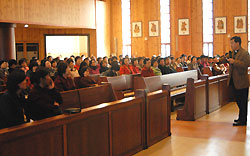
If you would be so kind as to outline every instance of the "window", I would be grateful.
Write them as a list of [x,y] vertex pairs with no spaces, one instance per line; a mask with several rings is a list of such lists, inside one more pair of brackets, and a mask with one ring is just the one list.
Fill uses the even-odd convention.
[[122,33],[123,47],[122,52],[123,50],[123,56],[129,55],[127,56],[131,57],[131,34],[130,17],[130,0],[123,0],[121,1],[122,3]]
[[164,57],[170,56],[170,0],[160,0],[160,4],[161,20],[161,56]]
[[206,56],[212,57],[213,55],[213,0],[203,0],[203,54]]

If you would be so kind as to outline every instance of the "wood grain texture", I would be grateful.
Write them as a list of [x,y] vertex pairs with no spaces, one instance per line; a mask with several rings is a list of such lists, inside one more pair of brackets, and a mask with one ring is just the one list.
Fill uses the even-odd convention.
[[1,0],[0,5],[0,22],[18,23],[35,24],[44,25],[65,26],[69,27],[88,28],[96,28],[96,22],[95,18],[96,14],[96,7],[95,0],[46,0],[48,1],[41,0],[37,0],[33,1],[29,0]]

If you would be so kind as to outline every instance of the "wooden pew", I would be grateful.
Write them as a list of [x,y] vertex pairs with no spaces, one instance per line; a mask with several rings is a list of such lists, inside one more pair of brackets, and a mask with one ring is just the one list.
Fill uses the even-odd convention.
[[203,80],[194,81],[194,79],[190,78],[187,79],[187,84],[185,98],[185,103],[183,109],[177,110],[177,120],[180,120],[193,121],[202,116],[206,114],[206,107],[207,103],[206,96],[206,82],[207,81]]
[[134,88],[137,89],[146,89],[150,92],[156,91],[162,89],[162,85],[165,84],[169,84],[171,89],[172,111],[173,109],[173,101],[177,99],[185,96],[186,91],[186,87],[187,79],[189,78],[193,78],[194,80],[198,80],[198,71],[196,70],[191,70],[189,71],[182,72],[170,74],[160,76],[146,77],[135,77],[134,80]]
[[62,115],[13,127],[0,130],[0,155],[2,156],[39,155],[67,156],[74,155],[72,156],[79,155],[85,156],[94,155],[99,155],[106,156],[111,155],[115,156],[122,155],[132,155],[145,148],[145,103],[144,98],[136,98],[133,97],[122,100],[103,104],[85,109],[83,109],[81,113],[70,115]]
[[100,77],[100,82],[107,82],[111,83],[111,85],[116,97],[116,100],[119,100],[127,97],[131,97],[134,96],[134,86],[133,82],[134,77],[138,77],[139,75],[137,74],[133,74],[135,75],[124,75],[113,77]]
[[154,92],[148,93],[147,94],[146,90],[137,90],[136,92],[136,96],[143,95],[146,99],[146,146],[148,147],[171,135],[170,124],[170,117],[171,113],[170,102],[170,86],[168,85],[164,85],[162,89]]
[[61,92],[62,98],[63,98],[63,102],[60,106],[61,109],[63,110],[67,108],[85,108],[101,104],[102,103],[110,102],[115,101],[115,96],[111,87],[111,84],[107,83],[105,83],[105,84],[92,87],[84,88],[73,90]]
[[210,67],[204,67],[203,70],[203,72],[201,73],[206,74],[210,76],[213,76],[213,74]]

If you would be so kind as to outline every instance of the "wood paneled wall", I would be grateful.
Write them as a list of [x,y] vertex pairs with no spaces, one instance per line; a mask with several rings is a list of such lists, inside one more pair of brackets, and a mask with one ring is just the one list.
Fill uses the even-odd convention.
[[45,44],[44,35],[47,34],[89,34],[90,38],[90,55],[92,55],[96,56],[96,30],[92,29],[51,29],[33,28],[16,28],[15,33],[16,42],[19,43],[39,43],[39,59],[43,59],[45,56]]
[[222,54],[231,50],[230,43],[230,38],[237,35],[238,36],[240,36],[242,40],[242,47],[247,50],[248,48],[247,43],[248,45],[248,37],[247,33],[241,34],[235,34],[234,31],[234,16],[247,16],[248,18],[248,1],[246,0],[239,0],[241,1],[233,0],[214,0],[214,17],[227,17],[227,33],[225,34],[218,34],[214,35],[214,53],[217,54]]
[[96,26],[95,18],[96,14],[95,7],[95,0],[36,0],[30,1],[32,0],[0,0],[0,22],[33,24],[44,25],[63,26],[81,28],[95,28]]
[[[202,0],[170,0],[171,28],[171,54],[177,57],[184,53],[188,55],[192,54],[193,55],[198,56],[202,55],[203,51],[203,30],[202,7]],[[131,47],[132,45],[132,56],[146,56],[151,57],[152,55],[156,55],[160,54],[161,37],[148,37],[148,21],[155,20],[160,20],[160,0],[131,0],[131,22],[142,21],[143,36],[140,38],[132,38]],[[221,55],[231,50],[230,43],[230,38],[236,35],[242,37],[242,47],[247,49],[247,33],[243,34],[234,34],[234,21],[233,16],[240,16],[245,15],[246,17],[248,12],[247,9],[247,0],[214,0],[214,17],[227,16],[227,34],[214,34],[214,55],[219,54]],[[122,54],[122,25],[121,4],[121,0],[110,0],[111,2],[111,51],[115,54],[119,55]],[[178,20],[183,18],[190,18],[190,35],[186,36],[178,36]]]

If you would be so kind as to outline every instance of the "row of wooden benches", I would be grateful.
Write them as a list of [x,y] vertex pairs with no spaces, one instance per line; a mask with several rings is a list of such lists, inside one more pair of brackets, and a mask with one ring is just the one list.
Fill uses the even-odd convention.
[[[137,90],[134,97],[127,98],[116,101],[112,98],[110,99],[112,92],[110,84],[105,84],[99,86],[70,91],[63,93],[64,105],[71,100],[74,104],[76,98],[81,96],[80,102],[85,109],[82,109],[81,113],[68,115],[61,115],[5,129],[0,130],[0,155],[3,156],[9,155],[13,156],[22,155],[51,155],[55,156],[82,155],[100,155],[104,156],[113,155],[131,155],[153,144],[170,135],[170,102],[169,92],[161,90],[147,94],[145,90]],[[84,102],[85,98],[90,100]],[[169,86],[165,86],[168,91]],[[96,106],[88,107],[92,105]],[[75,93],[79,95],[78,97]]]

